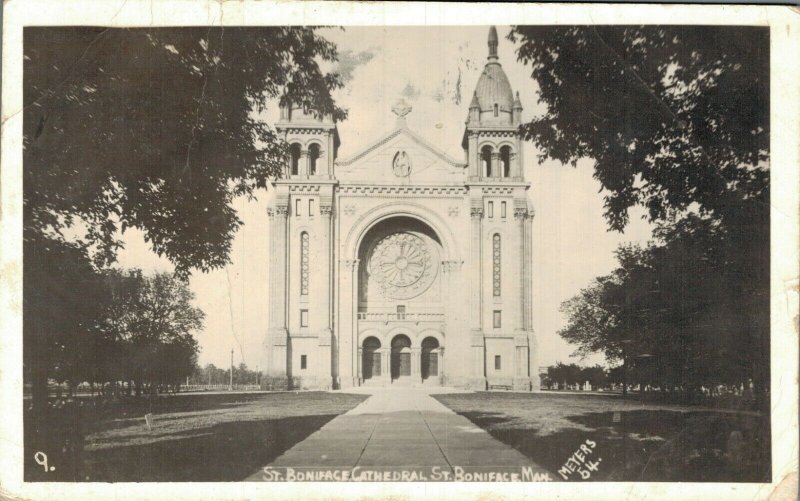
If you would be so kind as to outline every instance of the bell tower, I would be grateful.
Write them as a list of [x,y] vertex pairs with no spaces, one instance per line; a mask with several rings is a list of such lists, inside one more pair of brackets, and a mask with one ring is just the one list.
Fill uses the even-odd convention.
[[280,106],[280,118],[276,125],[276,129],[283,138],[289,145],[289,160],[286,167],[284,179],[309,180],[328,180],[334,178],[334,166],[340,141],[335,122],[329,114],[318,116],[292,103],[287,99],[283,99]]
[[525,181],[522,157],[522,142],[518,132],[523,109],[518,94],[514,94],[509,81],[499,61],[497,29],[491,26],[488,36],[488,58],[470,102],[462,142],[468,170],[465,184],[469,192],[470,214],[470,256],[473,287],[471,291],[470,318],[472,369],[469,385],[474,388],[512,387],[516,390],[538,390],[539,384],[535,338],[532,327],[532,236],[531,225],[533,213],[529,208],[527,193],[530,184]]
[[514,95],[508,79],[499,61],[497,53],[498,41],[496,28],[491,26],[488,38],[489,53],[486,64],[476,86],[469,108],[462,144],[467,160],[470,180],[504,180],[523,181],[521,150],[521,140],[516,133],[521,121],[522,106],[518,94]]
[[282,177],[274,181],[273,201],[268,210],[270,225],[270,323],[267,334],[269,375],[287,377],[287,388],[293,386],[329,389],[334,385],[331,349],[333,340],[332,323],[332,275],[334,194],[337,184],[334,167],[340,141],[335,122],[330,115],[316,115],[284,99],[280,106],[280,118],[275,128],[290,147]]

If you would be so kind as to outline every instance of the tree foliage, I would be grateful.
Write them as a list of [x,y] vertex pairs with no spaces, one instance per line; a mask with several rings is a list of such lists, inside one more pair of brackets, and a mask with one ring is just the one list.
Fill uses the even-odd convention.
[[198,346],[193,334],[202,328],[204,313],[190,303],[195,298],[186,282],[166,273],[160,273],[147,277],[138,270],[121,271],[113,270],[106,274],[112,299],[109,309],[104,314],[103,331],[115,344],[116,352],[106,354],[105,360],[112,360],[117,369],[112,375],[113,381],[133,381],[137,387],[177,384],[194,371]]
[[[188,370],[197,345],[185,334],[197,319],[175,317],[156,319],[160,305],[147,290],[179,295],[174,300],[185,300],[187,291],[166,277],[146,279],[138,275],[100,272],[114,262],[121,232],[138,227],[157,254],[168,257],[181,277],[196,269],[205,271],[228,264],[232,239],[241,222],[231,204],[239,196],[252,197],[282,170],[286,149],[282,140],[260,115],[278,99],[287,99],[314,112],[342,119],[346,115],[332,101],[331,92],[342,85],[338,76],[322,69],[337,58],[335,46],[306,27],[236,28],[199,27],[130,29],[82,27],[24,28],[23,143],[24,355],[38,403],[46,396],[47,377],[63,380],[113,381],[134,375],[143,380],[170,380]],[[99,314],[110,302],[121,316],[109,318]]]
[[540,100],[548,110],[521,127],[522,134],[540,148],[543,156],[573,164],[585,157],[595,160],[594,175],[605,191],[605,215],[611,229],[622,230],[629,220],[628,209],[637,204],[646,207],[650,221],[662,221],[691,208],[719,217],[750,199],[768,206],[769,96],[769,30],[743,27],[612,26],[516,26],[508,37],[519,42],[518,59],[532,67],[532,77],[538,82]]
[[589,382],[593,389],[601,388],[606,386],[608,381],[608,376],[605,368],[599,365],[582,367],[575,363],[567,364],[559,362],[547,368],[546,381],[548,386],[557,385],[560,389],[564,389]]
[[94,269],[85,249],[78,245],[47,238],[40,234],[34,234],[24,241],[23,279],[23,308],[25,315],[23,326],[23,365],[24,371],[38,399],[43,398],[46,391],[48,374],[56,379],[77,381],[87,376],[87,372],[98,355],[97,350],[102,350],[101,317],[98,313],[108,305],[108,297],[105,293],[103,276]]
[[582,157],[591,159],[605,199],[605,217],[610,229],[623,231],[629,221],[629,210],[636,205],[645,208],[648,220],[656,224],[655,241],[646,247],[623,247],[617,251],[618,268],[607,276],[599,277],[561,307],[569,322],[559,334],[579,346],[578,353],[603,352],[610,361],[623,361],[639,380],[656,381],[663,386],[697,387],[702,384],[752,384],[763,394],[769,386],[769,30],[755,27],[635,26],[517,26],[508,37],[519,43],[518,58],[531,67],[546,112],[520,127],[521,134],[540,148],[540,161],[547,157],[575,165]]
[[314,29],[301,27],[247,28],[192,28],[126,29],[82,27],[28,28],[24,31],[24,183],[25,239],[35,232],[58,234],[78,220],[86,230],[84,240],[101,265],[111,263],[120,244],[117,231],[133,227],[141,229],[155,252],[170,259],[179,273],[216,268],[226,264],[233,235],[241,223],[230,203],[238,196],[250,196],[280,172],[286,149],[277,134],[258,116],[271,101],[281,97],[314,111],[344,118],[344,112],[335,106],[330,93],[341,85],[338,75],[324,72],[320,64],[336,60],[335,46],[316,34]]
[[657,240],[646,247],[624,246],[617,251],[618,266],[611,274],[596,279],[578,294],[561,305],[569,323],[558,333],[566,340],[577,345],[579,355],[602,351],[610,361],[624,362],[631,371],[632,382],[689,391],[719,385],[748,386],[752,383],[757,391],[764,394],[769,388],[769,295],[763,284],[768,282],[768,260],[755,270],[735,269],[740,262],[741,245],[717,222],[694,215],[670,225],[661,225],[656,232]]
[[23,294],[25,317],[23,325],[23,353],[25,380],[31,383],[35,406],[45,405],[48,389],[48,379],[74,387],[81,382],[103,385],[107,383],[132,382],[138,390],[179,384],[193,369],[199,348],[193,334],[202,328],[203,312],[190,304],[195,299],[186,282],[170,274],[143,275],[140,270],[109,270],[101,272],[95,269],[85,249],[78,245],[41,236],[37,241],[26,241]]

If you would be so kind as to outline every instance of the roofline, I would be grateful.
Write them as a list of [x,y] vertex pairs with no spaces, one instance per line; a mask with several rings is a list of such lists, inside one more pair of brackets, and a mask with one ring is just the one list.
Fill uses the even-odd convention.
[[385,136],[381,138],[359,152],[347,158],[335,161],[335,165],[345,166],[349,165],[362,158],[376,149],[402,133],[406,133],[416,142],[444,160],[452,166],[457,167],[467,167],[466,162],[461,162],[454,159],[444,152],[426,141],[420,136],[406,126],[402,126],[395,129]]

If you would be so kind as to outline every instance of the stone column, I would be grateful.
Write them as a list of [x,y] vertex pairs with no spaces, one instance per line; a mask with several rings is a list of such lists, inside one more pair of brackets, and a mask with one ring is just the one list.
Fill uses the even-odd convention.
[[445,349],[443,346],[438,349],[438,374],[439,380],[443,385],[447,385],[447,378],[445,370]]
[[422,382],[421,365],[421,357],[422,351],[420,347],[411,347],[411,377],[412,381]]
[[[445,323],[440,326],[439,330],[443,338],[441,349],[443,350],[446,343],[458,338],[458,334],[454,333],[456,325],[465,325],[461,316],[464,312],[464,305],[456,291],[458,286],[458,279],[462,262],[454,260],[442,261],[443,283],[445,287],[444,292],[446,300],[445,307]],[[439,356],[439,375],[443,376],[443,355]]]
[[268,332],[269,344],[269,365],[268,373],[272,376],[287,376],[287,345],[288,339],[286,302],[287,286],[286,241],[288,205],[276,203],[275,207],[268,209],[268,214],[271,228],[270,257],[269,304],[270,315]]
[[339,383],[342,388],[350,387],[357,383],[357,325],[357,282],[358,260],[340,260],[341,267],[340,275],[339,330],[337,334],[338,339],[339,365]]
[[472,277],[470,322],[471,330],[476,331],[482,331],[482,275],[481,271],[482,265],[482,228],[483,206],[474,206],[470,208],[471,224],[471,235],[470,249],[471,257],[470,261]]
[[528,303],[526,297],[526,271],[531,267],[526,243],[528,238],[527,223],[527,208],[519,206],[514,209],[514,217],[518,227],[518,252],[520,267],[517,271],[519,300],[518,307],[519,311],[515,320],[515,363],[514,386],[515,390],[528,391],[530,387],[531,376],[529,372],[529,348],[527,324],[526,320],[529,315],[527,308]]
[[526,270],[530,268],[529,258],[526,254],[528,250],[526,245],[527,237],[527,226],[526,222],[527,216],[527,208],[517,207],[514,210],[514,217],[517,224],[518,244],[519,270],[517,270],[519,311],[515,323],[515,329],[521,331],[525,331],[528,327],[526,319],[530,313],[526,311],[527,307],[527,302],[526,293],[527,289],[526,280]]
[[493,178],[499,177],[503,177],[503,173],[501,172],[500,163],[500,153],[493,151],[492,154],[490,167],[489,172],[491,172]]
[[391,347],[381,347],[379,351],[381,355],[381,381],[385,384],[391,384]]
[[331,289],[332,285],[331,274],[331,221],[332,209],[331,205],[320,205],[321,229],[318,241],[320,246],[320,264],[316,276],[319,277],[318,286],[314,289],[316,302],[315,307],[318,312],[317,318],[322,321],[322,326],[318,334],[319,340],[320,363],[317,369],[320,380],[324,386],[330,385],[332,380],[331,367],[332,320],[331,309]]
[[525,221],[525,237],[524,241],[525,255],[524,253],[525,265],[522,271],[525,278],[524,295],[525,299],[524,306],[524,317],[525,327],[528,337],[529,361],[529,375],[531,382],[532,391],[540,391],[540,383],[538,363],[538,344],[533,327],[533,321],[532,317],[533,309],[533,302],[532,298],[533,294],[532,259],[533,255],[532,248],[532,224],[535,213],[533,209],[529,209]]
[[[472,275],[471,280],[471,301],[470,320],[472,364],[470,387],[477,389],[485,389],[485,368],[483,330],[482,254],[482,224],[483,212],[482,199],[473,200],[473,204],[470,210],[471,222],[471,240],[470,249],[471,257],[470,262]],[[482,205],[475,205],[477,203]]]
[[357,377],[360,385],[364,381],[363,374],[363,347],[359,344],[357,350]]
[[299,163],[298,168],[298,174],[304,178],[308,178],[309,174],[309,157],[310,159],[309,153],[307,149],[302,149],[300,153]]

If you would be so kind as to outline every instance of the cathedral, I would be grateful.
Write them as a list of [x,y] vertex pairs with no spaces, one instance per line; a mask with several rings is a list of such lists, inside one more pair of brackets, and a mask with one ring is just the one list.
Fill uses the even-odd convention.
[[488,58],[470,102],[462,140],[463,159],[452,158],[408,128],[405,117],[412,109],[402,100],[391,109],[397,118],[394,130],[348,158],[337,158],[340,138],[331,117],[315,117],[290,104],[282,106],[277,130],[291,147],[284,177],[274,182],[274,198],[268,212],[270,231],[268,356],[270,377],[286,377],[294,387],[321,389],[373,385],[449,386],[476,389],[505,388],[526,391],[539,390],[536,338],[532,326],[532,208],[528,202],[521,143],[517,133],[523,110],[497,57],[498,34],[493,26],[488,35]]

